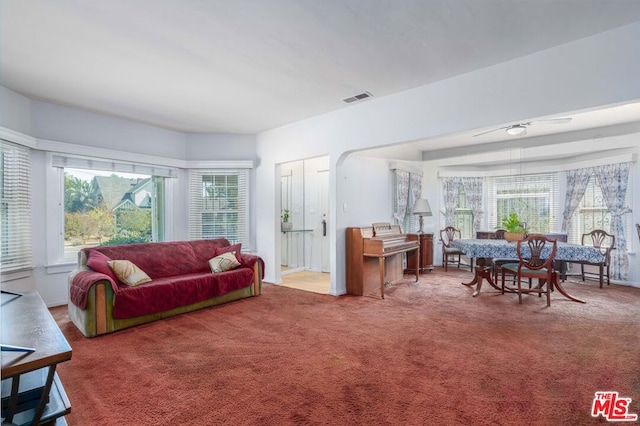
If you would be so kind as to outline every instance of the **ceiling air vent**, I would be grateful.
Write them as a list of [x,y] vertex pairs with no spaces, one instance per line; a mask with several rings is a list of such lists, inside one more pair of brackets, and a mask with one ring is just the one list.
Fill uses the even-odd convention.
[[347,98],[343,99],[344,102],[349,103],[350,103],[362,100],[373,96],[371,93],[367,92],[363,92],[363,93]]

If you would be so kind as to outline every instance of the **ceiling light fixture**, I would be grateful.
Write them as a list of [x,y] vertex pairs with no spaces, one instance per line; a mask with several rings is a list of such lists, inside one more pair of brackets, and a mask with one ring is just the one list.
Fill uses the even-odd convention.
[[524,125],[518,124],[517,125],[513,125],[507,128],[506,131],[508,134],[514,136],[518,136],[526,134],[526,128]]

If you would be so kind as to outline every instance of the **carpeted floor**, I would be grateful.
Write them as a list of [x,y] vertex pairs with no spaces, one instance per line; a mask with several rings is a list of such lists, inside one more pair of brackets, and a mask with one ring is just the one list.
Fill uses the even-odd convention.
[[436,269],[433,273],[424,274],[418,283],[404,282],[387,289],[385,300],[368,297],[322,295],[266,284],[262,296],[179,316],[93,339],[84,338],[69,321],[64,306],[51,310],[73,349],[73,359],[57,368],[73,407],[67,420],[70,425],[528,425],[582,425],[607,423],[603,418],[591,418],[591,407],[595,391],[616,391],[632,400],[629,412],[640,413],[640,289],[613,285],[600,290],[596,282],[564,284],[569,292],[588,301],[585,305],[568,301],[554,292],[550,309],[538,296],[526,296],[523,305],[518,305],[516,294],[501,295],[486,285],[479,297],[471,298],[472,290],[459,284],[470,279],[470,271]]

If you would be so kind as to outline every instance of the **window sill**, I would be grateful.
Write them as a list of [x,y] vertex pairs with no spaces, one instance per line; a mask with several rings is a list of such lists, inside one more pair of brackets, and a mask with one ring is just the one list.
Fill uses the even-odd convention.
[[24,269],[19,271],[2,273],[1,276],[1,282],[8,282],[22,279],[27,278],[29,278],[32,274],[33,269],[29,268],[31,269]]
[[71,263],[62,263],[58,264],[48,265],[45,268],[46,274],[50,275],[53,274],[69,273],[75,269],[77,264],[78,263],[75,262]]

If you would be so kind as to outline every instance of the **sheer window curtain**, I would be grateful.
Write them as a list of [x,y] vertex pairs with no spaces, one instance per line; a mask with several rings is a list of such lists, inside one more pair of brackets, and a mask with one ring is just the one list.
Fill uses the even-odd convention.
[[443,196],[444,200],[445,216],[445,226],[454,226],[454,216],[457,205],[460,181],[460,178],[454,177],[446,177],[442,179]]
[[[483,191],[483,178],[479,177],[464,177],[460,179],[465,192],[466,197],[473,214],[473,236],[480,229],[483,215],[484,215],[482,199]],[[456,201],[457,199],[457,193],[456,195]]]
[[620,163],[594,167],[594,172],[603,195],[605,203],[611,215],[611,232],[615,235],[616,241],[616,249],[612,251],[611,263],[612,273],[612,278],[625,280],[628,279],[629,266],[624,215],[632,211],[625,203],[626,194],[628,186],[630,163]]
[[566,234],[571,235],[571,218],[584,196],[590,177],[593,173],[593,168],[584,168],[580,169],[570,170],[566,171],[566,190],[565,203],[563,215],[562,231],[568,233]]
[[410,172],[398,169],[394,169],[393,172],[395,176],[396,185],[395,190],[395,207],[393,216],[397,224],[403,226],[404,220],[407,210],[407,204],[409,195],[410,177]]
[[404,232],[408,232],[413,233],[418,231],[418,224],[417,226],[418,219],[413,213],[413,207],[417,199],[421,197],[422,191],[422,175],[413,173],[410,173],[410,190],[409,197],[410,197],[408,205],[409,214],[407,220],[408,223],[406,227]]
[[395,179],[395,196],[393,217],[397,224],[401,225],[403,233],[411,233],[417,231],[416,218],[413,217],[412,211],[415,200],[421,197],[422,189],[422,175],[417,173],[412,173],[404,170],[394,169],[393,171]]

